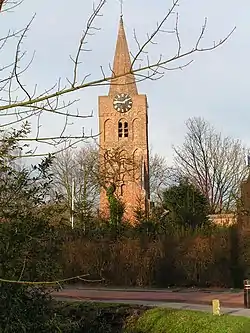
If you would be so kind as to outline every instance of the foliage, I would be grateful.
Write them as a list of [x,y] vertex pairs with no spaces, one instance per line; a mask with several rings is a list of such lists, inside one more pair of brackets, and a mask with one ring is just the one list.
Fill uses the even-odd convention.
[[[38,326],[34,320],[32,326],[27,326],[25,332],[41,332],[47,333],[52,332],[75,333],[118,333],[122,332],[131,333],[162,333],[169,332],[178,333],[187,332],[208,333],[212,332],[219,333],[223,332],[238,333],[248,333],[250,328],[250,318],[238,317],[225,315],[221,316],[214,316],[208,313],[185,310],[179,310],[159,308],[150,309],[143,306],[135,306],[115,304],[81,303],[83,302],[71,303],[59,302],[54,304],[48,309],[39,308],[45,312],[26,313],[26,315],[33,315],[35,319],[42,317],[47,317],[46,325]],[[12,332],[20,332],[20,323],[17,324]],[[53,311],[53,316],[49,315]]]
[[36,210],[37,216],[41,217],[42,219],[46,219],[49,223],[49,225],[54,226],[57,230],[61,229],[62,226],[66,225],[70,226],[69,222],[70,218],[68,211],[68,206],[63,203],[57,202],[53,202],[49,201],[44,205],[40,205]]
[[12,282],[0,282],[0,316],[1,328],[5,332],[28,332],[32,333],[37,331],[42,332],[51,332],[51,328],[47,328],[49,318],[52,320],[52,313],[49,309],[50,305],[50,300],[45,288],[41,286],[39,288],[34,285],[24,285],[18,284],[14,281],[52,281],[61,276],[61,270],[59,265],[60,251],[57,232],[44,220],[26,213],[25,216],[13,217],[7,221],[0,223],[0,235],[1,239],[0,248],[0,275],[1,279],[9,280]]
[[51,332],[47,327],[48,320],[52,318],[52,313],[49,309],[50,305],[50,300],[46,290],[42,285],[39,288],[35,285],[18,284],[17,281],[52,281],[58,278],[61,274],[59,263],[60,253],[60,247],[57,241],[57,232],[44,221],[34,216],[26,214],[24,217],[16,218],[0,223],[0,235],[1,239],[0,248],[0,277],[4,280],[10,280],[11,282],[4,281],[0,283],[0,316],[1,328],[5,332],[28,332],[32,333],[37,331],[42,332]]
[[145,235],[154,237],[155,236],[156,236],[159,231],[160,233],[160,227],[161,227],[159,223],[155,223],[154,221],[145,219],[142,219],[141,222],[136,225],[135,224],[135,229],[134,229],[137,234]]
[[[44,159],[40,163],[29,168],[17,167],[14,153],[19,146],[16,141],[25,132],[20,132],[17,136],[10,134],[6,134],[0,145],[0,157],[5,163],[0,166],[0,187],[1,191],[0,200],[1,210],[0,217],[1,221],[0,226],[0,299],[1,329],[5,332],[28,332],[32,333],[38,330],[42,332],[51,332],[47,327],[47,323],[52,314],[49,310],[50,300],[44,288],[34,285],[34,281],[48,281],[55,280],[61,272],[59,264],[60,250],[58,232],[51,226],[46,218],[38,214],[38,210],[46,201],[46,196],[51,182],[49,169],[51,164],[50,157]],[[33,282],[29,285],[19,283],[25,281]]]
[[117,197],[115,193],[116,189],[116,185],[114,183],[107,188],[106,193],[108,199],[109,205],[110,222],[112,226],[117,227],[118,227],[121,225],[123,216],[124,215],[125,207],[121,200]]
[[196,228],[208,223],[209,205],[207,198],[194,186],[185,180],[181,180],[179,184],[171,187],[167,189],[163,192],[163,204],[164,208],[170,212],[168,217],[170,221],[182,226]]
[[0,188],[1,192],[0,199],[1,210],[0,215],[1,220],[0,227],[1,244],[0,245],[0,277],[7,279],[27,279],[34,280],[38,278],[47,279],[47,274],[52,275],[54,272],[53,267],[58,257],[57,231],[50,226],[45,216],[39,215],[39,208],[46,203],[46,197],[51,181],[51,176],[50,171],[51,161],[50,157],[44,159],[40,163],[29,168],[17,168],[12,162],[14,158],[11,153],[16,146],[15,138],[11,137],[8,140],[8,147],[3,154],[3,147],[7,146],[3,140],[0,146],[2,149],[1,157],[6,156],[5,166],[0,168]]
[[10,285],[4,284],[0,286],[0,332],[13,333],[31,333],[38,332],[45,333],[58,332],[54,323],[54,318],[53,310],[51,307],[51,301],[48,295],[43,288],[37,288],[33,287],[29,289],[25,286]]
[[0,235],[1,239],[0,248],[0,275],[3,279],[16,280],[41,281],[48,281],[58,276],[60,271],[57,262],[60,257],[60,248],[58,242],[59,239],[58,234],[54,228],[48,225],[46,221],[31,215],[23,217],[12,218],[11,221],[0,223]]
[[186,287],[193,286],[208,287],[212,286],[219,287],[241,287],[242,281],[242,271],[249,261],[242,262],[243,258],[247,258],[247,252],[243,247],[245,238],[240,237],[237,243],[232,235],[231,228],[201,228],[194,230],[190,228],[168,228],[164,230],[152,223],[152,229],[149,225],[138,228],[126,228],[114,239],[109,231],[96,232],[92,235],[83,235],[80,231],[74,230],[70,237],[65,238],[62,259],[64,276],[80,275],[88,272],[91,279],[98,279],[102,276],[105,280],[106,285],[127,287],[131,286],[156,287],[182,286]]
[[221,316],[213,316],[212,314],[200,312],[181,310],[166,309],[156,308],[145,312],[138,318],[127,324],[126,333],[164,333],[166,332],[181,333],[185,332],[208,333],[212,332],[217,333],[248,333],[250,330],[250,319],[243,317],[237,317],[225,315]]
[[0,218],[5,221],[22,216],[29,215],[32,211],[46,202],[48,191],[52,181],[51,176],[50,167],[53,159],[51,155],[43,159],[36,165],[28,167],[24,167],[15,163],[18,159],[18,152],[22,151],[22,147],[19,146],[18,139],[26,136],[28,131],[25,126],[19,131],[13,131],[8,133],[4,133],[0,142],[0,203],[1,207]]
[[124,326],[127,319],[136,313],[140,314],[146,309],[141,306],[136,306],[113,304],[84,303],[80,303],[58,303],[55,308],[55,311],[58,322],[58,326],[63,333],[118,333],[122,332]]

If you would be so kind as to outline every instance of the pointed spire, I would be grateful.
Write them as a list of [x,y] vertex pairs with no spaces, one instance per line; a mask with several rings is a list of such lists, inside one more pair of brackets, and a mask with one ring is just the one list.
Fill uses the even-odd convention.
[[125,32],[124,28],[122,15],[121,14],[118,35],[113,66],[113,77],[118,76],[120,77],[112,79],[110,87],[109,95],[113,96],[119,93],[123,92],[132,95],[138,94],[134,74],[129,74],[122,76],[120,76],[126,73],[129,73],[131,69],[131,61]]

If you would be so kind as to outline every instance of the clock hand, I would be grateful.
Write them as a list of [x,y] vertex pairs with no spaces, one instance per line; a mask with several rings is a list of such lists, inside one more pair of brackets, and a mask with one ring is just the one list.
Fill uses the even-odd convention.
[[113,104],[126,104],[129,100],[130,102],[130,98],[128,98],[122,101],[114,101]]
[[125,104],[127,100],[123,100],[125,101],[115,101],[112,103],[117,104]]
[[118,104],[125,104],[126,100],[124,101],[118,101],[114,103]]

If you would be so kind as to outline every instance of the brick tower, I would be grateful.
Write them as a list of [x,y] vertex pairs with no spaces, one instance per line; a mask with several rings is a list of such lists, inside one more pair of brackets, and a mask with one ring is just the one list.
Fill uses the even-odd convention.
[[[149,208],[149,175],[148,130],[147,101],[146,95],[138,94],[137,86],[134,75],[130,73],[131,69],[131,61],[122,18],[121,16],[113,65],[113,73],[108,96],[99,96],[99,127],[100,137],[99,141],[100,149],[100,162],[101,166],[105,166],[105,172],[101,171],[107,184],[115,183],[116,195],[125,203],[125,218],[132,222],[134,218],[134,211],[140,207],[147,215]],[[106,191],[102,188],[100,196],[100,213],[107,215],[108,211]]]

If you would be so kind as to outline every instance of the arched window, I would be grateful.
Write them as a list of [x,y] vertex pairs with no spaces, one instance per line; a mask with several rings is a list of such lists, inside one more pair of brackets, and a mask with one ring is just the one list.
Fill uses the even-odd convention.
[[125,192],[125,184],[122,184],[120,189],[121,189],[120,195],[123,196]]
[[123,135],[123,123],[120,121],[119,120],[118,127],[118,135],[120,139]]
[[126,122],[124,122],[124,137],[128,137],[128,123]]
[[129,133],[128,128],[128,122],[121,120],[118,123],[118,137],[121,138],[125,137],[127,138]]

